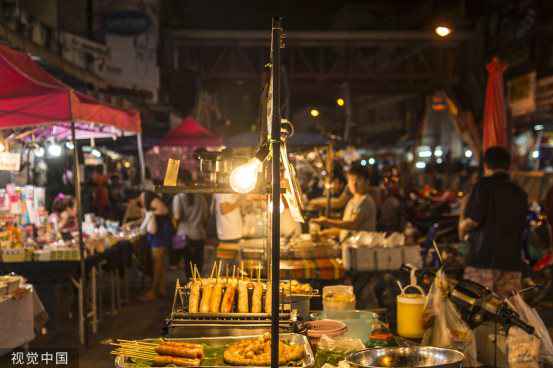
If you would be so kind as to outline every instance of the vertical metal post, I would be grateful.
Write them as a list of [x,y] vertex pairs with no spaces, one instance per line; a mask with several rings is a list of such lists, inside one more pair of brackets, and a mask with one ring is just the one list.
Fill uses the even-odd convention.
[[[78,235],[78,239],[80,255],[80,286],[81,300],[86,301],[87,285],[87,279],[85,263],[86,254],[85,253],[85,246],[83,238],[82,223],[83,218],[82,207],[81,182],[78,149],[76,138],[76,132],[75,123],[71,122],[71,133],[73,146],[74,164],[74,171],[73,178],[74,182],[75,200],[77,212]],[[86,302],[83,302],[82,312],[82,316],[84,319],[84,326],[82,326],[84,333],[84,344],[87,345],[88,341],[88,336],[87,332],[88,328],[87,321],[87,306]]]
[[271,134],[272,178],[272,237],[271,246],[272,250],[271,257],[271,292],[272,296],[271,319],[271,368],[279,368],[279,320],[280,308],[279,298],[280,274],[279,270],[280,264],[280,130],[281,126],[280,95],[280,47],[282,30],[280,17],[274,17],[272,21],[271,53],[272,93],[272,119]]
[[137,145],[139,164],[140,173],[141,185],[144,185],[146,177],[146,173],[144,155],[142,137],[142,136],[141,132],[137,133]]
[[326,209],[326,216],[330,218],[331,212],[332,186],[333,176],[333,163],[334,157],[333,144],[332,142],[327,145],[327,156],[326,169],[327,173],[326,182],[327,189],[326,194],[327,198]]

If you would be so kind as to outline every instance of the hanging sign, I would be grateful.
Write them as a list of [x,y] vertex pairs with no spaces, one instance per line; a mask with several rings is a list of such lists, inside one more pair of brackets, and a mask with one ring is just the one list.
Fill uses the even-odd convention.
[[20,154],[16,153],[2,152],[0,154],[0,171],[13,171],[18,172],[20,169],[21,158]]

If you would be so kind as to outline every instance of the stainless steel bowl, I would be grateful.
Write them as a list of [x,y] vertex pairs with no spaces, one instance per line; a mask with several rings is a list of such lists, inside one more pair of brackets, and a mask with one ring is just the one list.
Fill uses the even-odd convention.
[[464,354],[455,350],[432,347],[394,347],[390,348],[366,349],[349,355],[346,359],[351,366],[359,368],[418,368],[437,367],[460,368],[464,359]]

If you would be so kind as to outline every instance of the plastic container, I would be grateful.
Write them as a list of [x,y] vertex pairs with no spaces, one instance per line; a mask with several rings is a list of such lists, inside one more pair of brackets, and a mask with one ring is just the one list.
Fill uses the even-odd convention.
[[[423,312],[426,298],[423,290],[418,285],[409,285],[401,290],[401,294],[397,296],[397,331],[399,336],[407,338],[422,338],[424,334],[423,316]],[[411,288],[416,289],[420,294],[406,294],[405,291]]]
[[353,310],[355,309],[356,301],[352,286],[340,285],[333,286],[328,286],[323,288],[323,309],[325,312],[332,311],[340,311]]
[[375,327],[375,325],[378,321],[378,315],[375,313],[370,311],[356,310],[350,310],[348,311],[331,311],[321,312],[318,316],[318,318],[335,320],[345,323],[348,329],[347,336],[351,338],[355,338],[359,339],[365,343],[368,341],[368,337],[372,332]]
[[306,323],[307,331],[307,335],[311,344],[316,346],[318,342],[323,335],[333,338],[341,336],[345,334],[348,330],[348,329],[345,323],[336,320],[324,319],[325,320],[312,321]]

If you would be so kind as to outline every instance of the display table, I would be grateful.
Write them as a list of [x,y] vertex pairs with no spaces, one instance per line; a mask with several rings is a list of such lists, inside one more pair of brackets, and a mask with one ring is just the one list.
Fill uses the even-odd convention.
[[47,318],[46,312],[41,301],[35,291],[31,286],[26,286],[29,291],[17,298],[6,298],[0,299],[0,356],[18,347],[25,345],[35,338],[35,331]]
[[86,319],[84,315],[84,303],[89,303],[87,310],[89,311],[88,317],[91,322],[93,334],[97,332],[99,319],[97,294],[98,288],[97,277],[105,275],[111,290],[111,310],[114,314],[121,305],[121,288],[128,299],[128,289],[127,276],[125,270],[130,266],[133,252],[133,241],[137,241],[138,237],[129,237],[130,240],[120,238],[113,242],[101,252],[88,256],[85,261],[85,266],[89,281],[90,297],[86,298],[85,293],[82,289],[82,281],[80,269],[80,264],[79,260],[59,261],[4,262],[0,262],[0,274],[14,273],[24,277],[31,283],[35,285],[40,295],[44,298],[48,311],[57,311],[59,306],[59,299],[55,297],[55,291],[58,286],[68,281],[75,287],[78,297],[79,332],[80,339],[84,344],[84,325]]

